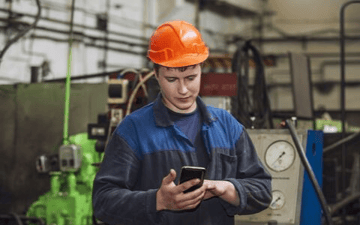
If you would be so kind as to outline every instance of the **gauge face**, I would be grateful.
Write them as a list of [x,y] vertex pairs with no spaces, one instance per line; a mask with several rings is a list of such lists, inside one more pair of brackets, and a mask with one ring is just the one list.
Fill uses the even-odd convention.
[[274,210],[278,210],[282,208],[285,204],[285,195],[280,191],[276,190],[272,192],[272,201],[269,207]]
[[271,144],[266,151],[265,156],[265,161],[267,165],[270,169],[274,171],[279,172],[283,171],[289,168],[293,163],[295,159],[295,150],[293,146],[288,142],[284,141],[278,141]]

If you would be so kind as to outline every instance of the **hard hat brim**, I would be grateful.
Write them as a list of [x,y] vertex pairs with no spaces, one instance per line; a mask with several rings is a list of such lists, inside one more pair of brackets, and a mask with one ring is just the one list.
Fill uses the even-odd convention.
[[163,66],[168,67],[182,67],[194,65],[204,62],[208,57],[209,56],[209,52],[208,51],[204,54],[190,54],[182,55],[181,57],[170,60],[165,62],[159,62],[161,63],[154,62],[156,63]]

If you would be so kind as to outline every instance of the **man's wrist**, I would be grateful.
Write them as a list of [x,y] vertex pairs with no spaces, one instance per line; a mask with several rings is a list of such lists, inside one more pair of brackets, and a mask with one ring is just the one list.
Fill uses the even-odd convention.
[[225,190],[223,194],[219,196],[221,198],[231,204],[237,206],[240,204],[239,197],[239,196],[235,187],[233,183],[229,181],[223,181],[224,186]]
[[159,191],[159,189],[156,193],[156,211],[160,211],[164,209],[161,203],[160,204],[161,200],[161,197]]

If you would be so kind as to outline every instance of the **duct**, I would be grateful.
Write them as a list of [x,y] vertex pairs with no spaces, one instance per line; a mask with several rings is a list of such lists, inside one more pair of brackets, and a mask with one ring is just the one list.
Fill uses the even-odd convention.
[[[108,50],[110,50],[125,53],[136,55],[139,55],[146,56],[146,53],[144,52],[140,52],[128,50],[122,49],[121,48],[107,47]],[[30,37],[36,39],[40,39],[49,40],[57,42],[69,42],[69,39],[64,39],[54,38],[46,36],[35,35],[31,35]],[[87,43],[82,40],[74,38],[73,41],[83,42],[85,45],[85,46],[98,48],[103,49],[105,48],[105,46],[91,43]]]
[[[147,47],[148,45],[137,43],[130,42],[126,41],[111,39],[109,39],[107,38],[88,35],[86,35],[82,32],[75,32],[77,31],[73,32],[75,36],[78,36],[82,38],[88,38],[92,40],[97,40],[113,42],[115,43],[128,45],[130,46],[134,46]],[[41,30],[58,33],[68,35],[71,33],[68,31],[57,29],[43,27],[37,26],[36,28],[37,30]],[[8,20],[0,18],[0,21],[8,21]],[[14,22],[18,24],[21,23],[23,22]],[[79,38],[78,40],[80,40]]]

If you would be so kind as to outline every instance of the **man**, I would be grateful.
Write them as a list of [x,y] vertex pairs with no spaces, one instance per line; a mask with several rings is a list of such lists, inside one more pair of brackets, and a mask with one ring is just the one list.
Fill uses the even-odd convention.
[[[201,65],[209,55],[208,50],[196,28],[184,21],[171,21],[160,25],[151,37],[148,56],[154,64],[155,75],[162,90],[155,101],[127,116],[116,129],[106,149],[103,162],[94,182],[93,199],[95,217],[110,224],[234,224],[234,215],[255,213],[267,208],[271,200],[271,177],[265,170],[258,158],[253,145],[243,126],[233,117],[224,110],[206,106],[198,96],[200,88]],[[201,166],[207,168],[206,179],[201,187],[189,193],[183,192],[199,182],[196,178],[178,185],[178,176],[182,166]]]

